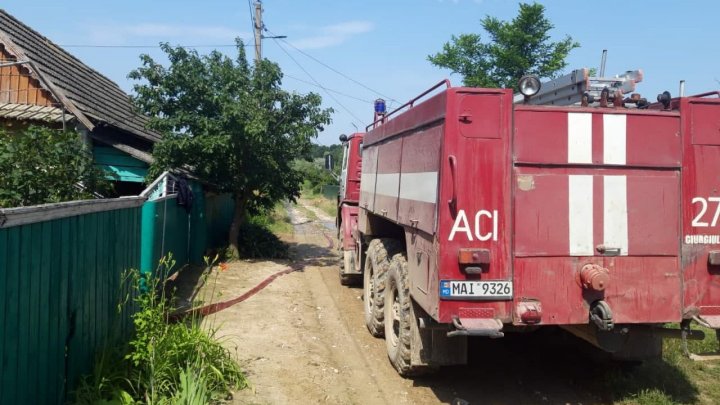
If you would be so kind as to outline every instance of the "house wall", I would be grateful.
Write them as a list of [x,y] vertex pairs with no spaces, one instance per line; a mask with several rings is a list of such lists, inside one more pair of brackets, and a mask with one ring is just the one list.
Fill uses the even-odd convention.
[[[17,64],[16,66],[0,67],[0,103],[30,104],[44,106],[56,106],[57,104],[50,93],[46,90],[41,88],[40,83],[35,79],[31,77],[28,68]],[[0,43],[0,64],[10,62],[17,60],[5,50],[4,46]]]
[[148,170],[148,164],[137,159],[117,149],[107,146],[93,145],[93,155],[95,164],[113,174],[113,180],[126,182],[143,183]]

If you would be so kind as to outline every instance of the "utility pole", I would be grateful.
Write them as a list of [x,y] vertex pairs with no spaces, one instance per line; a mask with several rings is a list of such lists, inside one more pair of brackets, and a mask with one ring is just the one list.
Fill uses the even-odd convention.
[[259,64],[262,59],[262,39],[283,39],[288,37],[284,35],[280,35],[268,36],[263,35],[263,31],[265,31],[265,27],[262,19],[262,15],[263,9],[261,0],[256,0],[254,4],[255,6],[254,28],[255,50],[255,63]]
[[262,38],[263,40],[262,32],[263,28],[262,17],[262,4],[260,0],[256,0],[254,4],[255,4],[254,32],[255,46],[255,60],[256,64],[260,63],[262,56]]

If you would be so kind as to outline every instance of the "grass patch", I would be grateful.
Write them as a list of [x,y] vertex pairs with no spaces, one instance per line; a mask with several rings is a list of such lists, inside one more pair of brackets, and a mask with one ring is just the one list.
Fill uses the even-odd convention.
[[239,253],[241,258],[277,258],[284,259],[288,258],[289,252],[287,244],[280,240],[276,234],[287,234],[292,233],[292,226],[290,222],[290,218],[282,203],[278,203],[273,209],[259,215],[252,216],[240,227],[239,244]]
[[252,218],[256,224],[263,225],[270,231],[276,234],[291,234],[293,230],[290,217],[284,203],[279,201],[267,214]]
[[319,208],[324,212],[334,218],[337,214],[337,201],[326,198],[322,196],[314,201],[313,205]]
[[[229,350],[224,347],[218,339],[214,327],[203,325],[200,316],[191,316],[178,322],[170,322],[170,315],[175,309],[170,296],[165,293],[165,285],[159,276],[132,271],[128,279],[131,284],[134,299],[130,300],[137,310],[132,317],[134,329],[133,337],[126,345],[101,351],[97,357],[92,375],[82,379],[74,395],[76,404],[134,404],[138,403],[157,404],[204,404],[224,400],[233,390],[243,388],[247,385],[244,375]],[[203,276],[207,278],[216,266],[209,264]],[[160,267],[171,268],[166,259]]]
[[315,212],[300,204],[296,204],[294,207],[309,221],[315,221],[319,220],[318,216]]
[[[605,376],[605,389],[612,393],[612,398],[615,404],[639,405],[692,404],[698,403],[705,404],[715,404],[720,403],[720,365],[716,362],[696,362],[685,357],[682,352],[680,339],[665,339],[663,346],[663,360],[649,361],[628,372],[615,371]],[[699,327],[707,335],[703,341],[688,341],[690,352],[698,354],[716,352],[718,348],[718,343],[715,331]],[[678,324],[667,326],[678,328]]]
[[337,214],[337,200],[333,198],[328,198],[322,194],[314,192],[310,189],[305,189],[307,190],[303,190],[302,198],[310,202],[311,205],[318,208],[330,216],[335,218]]

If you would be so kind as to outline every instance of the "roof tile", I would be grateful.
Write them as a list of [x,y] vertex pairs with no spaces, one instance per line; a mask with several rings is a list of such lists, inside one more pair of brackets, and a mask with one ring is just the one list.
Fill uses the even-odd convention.
[[78,59],[39,33],[19,21],[4,10],[0,8],[0,31],[4,32],[16,46],[22,49],[30,60],[44,73],[45,77],[64,92],[67,97],[85,114],[95,121],[101,122],[128,132],[152,142],[160,141],[161,135],[145,128],[148,118],[136,112],[128,95],[115,83],[106,77],[83,63]]

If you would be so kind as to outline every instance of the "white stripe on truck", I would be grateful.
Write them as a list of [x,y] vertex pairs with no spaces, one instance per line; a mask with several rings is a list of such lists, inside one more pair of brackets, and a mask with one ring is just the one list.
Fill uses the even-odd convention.
[[620,248],[620,255],[628,255],[628,224],[627,201],[627,180],[626,176],[603,176],[604,188],[604,239],[603,243],[606,248]]
[[377,174],[376,181],[375,193],[379,195],[391,197],[397,197],[399,189],[400,175],[399,173],[385,173],[381,174]]
[[436,204],[437,197],[438,171],[432,172],[402,173],[400,177],[400,198],[403,199],[418,201]]
[[361,192],[364,192],[372,194],[374,192],[376,177],[375,173],[361,173],[361,186],[360,188]]
[[593,237],[593,175],[569,175],[569,252],[571,256],[590,256],[594,255]]
[[605,164],[609,164],[626,165],[626,144],[627,116],[624,114],[603,114],[603,159]]
[[568,163],[584,163],[582,164],[592,163],[592,113],[568,113]]

